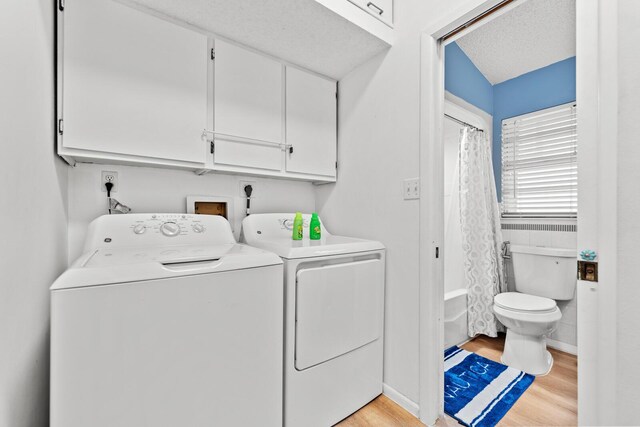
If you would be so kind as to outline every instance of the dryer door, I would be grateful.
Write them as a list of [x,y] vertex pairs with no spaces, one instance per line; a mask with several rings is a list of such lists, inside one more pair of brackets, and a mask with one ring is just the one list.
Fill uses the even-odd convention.
[[374,259],[302,269],[297,272],[296,299],[296,351],[295,366],[297,370],[303,370],[346,353],[378,339],[382,335],[384,278],[383,260]]

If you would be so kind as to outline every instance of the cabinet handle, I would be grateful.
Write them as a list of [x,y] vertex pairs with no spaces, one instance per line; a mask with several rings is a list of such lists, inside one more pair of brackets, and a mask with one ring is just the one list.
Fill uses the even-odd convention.
[[[270,141],[250,138],[233,135],[226,134],[205,129],[203,129],[201,136],[203,139],[212,140],[217,137],[220,137],[230,142],[242,143],[267,146],[272,146],[277,147],[284,151],[286,148],[286,144]],[[211,138],[209,137],[211,134]]]
[[205,139],[210,142],[210,150],[213,155],[215,147],[214,140],[217,137],[221,137],[229,142],[250,144],[257,145],[274,147],[278,147],[282,151],[293,155],[293,145],[280,143],[269,141],[249,138],[226,134],[205,129],[203,129],[201,136]]
[[380,15],[384,14],[384,10],[372,2],[368,2],[367,5],[368,8],[373,9]]

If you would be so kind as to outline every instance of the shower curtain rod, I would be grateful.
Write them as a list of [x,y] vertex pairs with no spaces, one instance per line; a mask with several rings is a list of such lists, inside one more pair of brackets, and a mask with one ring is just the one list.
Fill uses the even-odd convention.
[[474,126],[461,120],[454,117],[445,113],[444,116],[456,122],[457,123],[467,127],[469,127],[477,131],[484,132],[484,130]]

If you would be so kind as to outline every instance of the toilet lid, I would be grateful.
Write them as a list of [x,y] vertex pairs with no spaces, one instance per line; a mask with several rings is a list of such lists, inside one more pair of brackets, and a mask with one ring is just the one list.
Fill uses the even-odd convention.
[[505,309],[530,312],[546,312],[553,311],[556,307],[556,303],[553,299],[516,292],[508,292],[499,294],[494,297],[494,303],[498,306]]

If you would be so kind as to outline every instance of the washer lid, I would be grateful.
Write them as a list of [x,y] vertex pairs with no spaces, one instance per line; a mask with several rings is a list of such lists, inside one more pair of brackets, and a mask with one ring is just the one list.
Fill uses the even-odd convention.
[[556,307],[556,303],[553,299],[516,292],[507,292],[499,294],[494,297],[494,303],[499,307],[509,310],[531,312],[552,312]]
[[65,289],[80,288],[105,285],[123,284],[140,281],[164,279],[186,276],[227,272],[282,264],[282,260],[274,254],[266,251],[240,244],[208,245],[180,245],[156,247],[143,246],[139,247],[127,247],[99,248],[86,253],[82,256],[62,275],[53,283],[51,291]]

